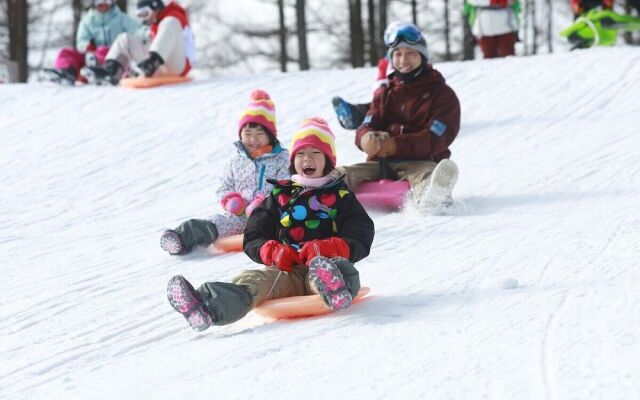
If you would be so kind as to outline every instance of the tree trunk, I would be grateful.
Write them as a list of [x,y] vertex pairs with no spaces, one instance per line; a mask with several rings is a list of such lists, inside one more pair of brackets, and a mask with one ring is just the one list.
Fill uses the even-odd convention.
[[[379,37],[382,37],[385,30],[387,26],[387,16],[388,12],[387,5],[388,4],[387,0],[379,0],[378,13],[379,21],[378,25],[381,33]],[[385,54],[387,49],[383,38],[380,42],[378,49],[378,54]]]
[[529,0],[523,0],[523,37],[522,39],[524,47],[524,55],[529,55],[529,17],[530,11],[529,4]]
[[412,19],[412,22],[416,25],[418,24],[417,19],[417,0],[411,0]]
[[475,59],[475,48],[476,42],[474,37],[471,31],[471,27],[469,25],[468,20],[466,16],[462,15],[463,37],[463,60],[471,60]]
[[300,70],[309,70],[310,66],[309,61],[307,46],[306,30],[305,8],[305,4],[306,0],[296,0],[296,6],[297,32],[299,52],[299,66]]
[[7,0],[7,10],[9,34],[9,60],[17,62],[18,76],[18,82],[27,82],[28,76],[28,0]]
[[547,33],[548,51],[549,53],[553,53],[553,1],[551,0],[547,0]]
[[378,59],[378,47],[380,43],[379,37],[382,36],[377,34],[376,27],[376,22],[375,7],[374,0],[367,0],[368,16],[368,27],[369,55],[370,65],[374,66],[377,65]]
[[283,72],[287,72],[287,62],[288,58],[287,51],[287,36],[285,20],[284,5],[284,0],[278,0],[279,18],[279,29],[280,51],[280,70]]
[[79,24],[82,16],[83,8],[83,0],[72,0],[73,25],[72,35],[72,39],[73,47],[76,48],[76,37]]
[[531,12],[532,34],[532,54],[536,55],[538,52],[538,43],[539,29],[537,25],[536,9],[537,9],[535,0],[531,1]]
[[451,50],[450,24],[449,11],[449,0],[444,0],[444,21],[445,27],[444,25],[445,43],[445,60],[449,61],[452,59]]
[[364,67],[364,36],[362,22],[362,13],[361,0],[349,0],[350,27],[351,45],[351,62],[353,67]]

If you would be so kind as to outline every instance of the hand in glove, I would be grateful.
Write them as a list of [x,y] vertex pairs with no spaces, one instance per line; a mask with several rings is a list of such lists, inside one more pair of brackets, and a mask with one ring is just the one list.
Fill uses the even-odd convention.
[[250,216],[254,209],[260,205],[264,200],[267,197],[262,193],[258,193],[248,206],[247,206],[245,210],[245,215]]
[[361,137],[360,144],[361,149],[369,156],[375,156],[379,151],[381,146],[379,136],[379,132],[375,131],[371,131],[366,133]]
[[305,243],[300,252],[301,259],[308,265],[309,262],[318,255],[323,256],[328,258],[341,257],[348,259],[350,255],[350,249],[348,244],[344,239],[337,237],[329,237],[331,238],[314,240]]
[[230,192],[221,199],[221,204],[224,209],[229,212],[235,215],[239,216],[243,214],[245,210],[247,203],[245,199],[237,192]]
[[378,156],[383,158],[390,157],[396,154],[397,149],[397,145],[394,138],[390,136],[387,132],[381,132],[380,141],[380,149],[377,154]]
[[276,265],[281,270],[287,272],[292,271],[293,266],[296,265],[302,264],[302,262],[297,251],[292,247],[274,240],[270,240],[265,242],[260,249],[260,258],[266,266]]

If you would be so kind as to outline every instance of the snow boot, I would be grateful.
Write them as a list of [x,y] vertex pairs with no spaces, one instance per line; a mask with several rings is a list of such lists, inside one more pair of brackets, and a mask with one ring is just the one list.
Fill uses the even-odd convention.
[[428,212],[439,208],[452,206],[453,202],[451,194],[458,177],[458,169],[455,163],[447,158],[439,162],[431,175],[431,180],[429,185],[422,194],[418,205],[418,209],[424,212]]
[[104,66],[84,67],[81,71],[81,75],[86,78],[89,83],[97,85],[118,85],[118,84],[124,73],[124,68],[118,61],[111,59],[106,60]]
[[352,111],[350,104],[340,97],[337,96],[332,99],[332,104],[340,124],[344,129],[352,130],[357,128]]
[[351,305],[352,297],[348,289],[341,271],[333,261],[323,256],[316,256],[309,264],[309,278],[312,286],[318,293],[324,302],[330,309],[335,311],[347,308]]
[[160,66],[164,64],[164,61],[160,55],[155,52],[150,52],[149,58],[148,58],[137,65],[137,69],[138,69],[140,73],[147,77],[150,77],[154,75],[156,71]]
[[188,252],[179,234],[173,230],[165,230],[162,234],[160,240],[160,244],[162,249],[166,251],[171,255],[183,255]]
[[49,81],[61,84],[67,86],[74,86],[76,79],[76,69],[72,67],[62,69],[48,68],[43,70],[45,74],[46,79]]
[[199,294],[187,280],[183,276],[177,275],[170,279],[167,288],[167,297],[172,307],[186,318],[190,326],[196,331],[202,331],[213,325],[213,319],[207,310]]

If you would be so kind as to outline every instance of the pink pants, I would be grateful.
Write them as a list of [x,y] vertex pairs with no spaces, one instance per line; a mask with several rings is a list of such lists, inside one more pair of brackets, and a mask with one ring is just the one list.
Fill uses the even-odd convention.
[[[59,69],[64,69],[72,66],[77,72],[85,65],[85,54],[80,52],[74,48],[63,48],[58,55],[54,64],[54,68]],[[100,64],[104,63],[107,52],[108,54],[109,47],[105,46],[101,46],[96,49],[95,54],[97,59]]]

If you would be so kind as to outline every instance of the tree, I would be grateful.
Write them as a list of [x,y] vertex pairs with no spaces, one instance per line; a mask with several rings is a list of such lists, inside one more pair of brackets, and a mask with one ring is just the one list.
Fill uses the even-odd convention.
[[307,47],[307,40],[306,33],[307,31],[305,15],[305,0],[296,0],[296,15],[297,31],[299,54],[299,64],[300,70],[308,70],[310,67],[308,52]]
[[444,0],[444,20],[445,28],[444,26],[445,44],[445,60],[449,61],[452,60],[451,47],[450,29],[449,6],[449,0]]
[[7,0],[7,15],[9,35],[9,60],[17,62],[18,72],[18,82],[26,82],[28,77],[28,10],[29,6],[27,0]]
[[82,15],[84,8],[83,4],[83,0],[72,0],[72,4],[73,22],[72,29],[73,47],[76,47],[76,35],[78,28]]
[[[387,20],[388,14],[388,0],[378,0],[378,15],[379,21],[378,25],[380,28],[380,32],[383,33],[386,28],[388,24]],[[386,46],[383,40],[381,40],[378,49],[378,54],[385,54],[386,50]]]
[[362,11],[361,0],[349,0],[349,13],[351,45],[351,63],[353,67],[364,67],[364,35],[362,23]]
[[284,0],[278,0],[279,18],[279,31],[280,53],[280,67],[282,72],[287,72],[287,63],[288,59],[287,50],[287,32],[285,20]]
[[378,54],[378,48],[380,40],[378,38],[382,35],[378,35],[378,32],[376,28],[376,22],[375,7],[374,0],[367,0],[368,20],[368,37],[369,47],[368,45],[370,65],[376,65],[379,57]]

